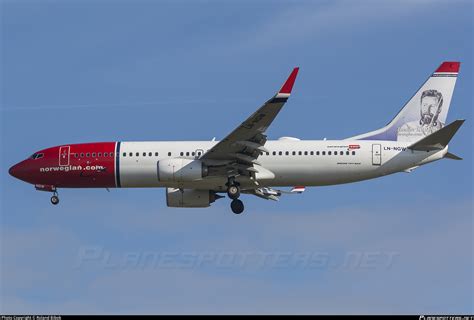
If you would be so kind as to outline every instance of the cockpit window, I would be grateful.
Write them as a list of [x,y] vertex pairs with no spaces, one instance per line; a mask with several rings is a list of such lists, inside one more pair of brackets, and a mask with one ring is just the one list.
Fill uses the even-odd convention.
[[42,153],[36,153],[34,154],[33,154],[30,158],[35,160],[43,157],[45,155]]

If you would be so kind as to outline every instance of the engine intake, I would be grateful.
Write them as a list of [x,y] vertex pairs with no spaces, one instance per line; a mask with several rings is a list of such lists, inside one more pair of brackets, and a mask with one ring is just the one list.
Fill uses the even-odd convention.
[[203,179],[205,177],[208,175],[208,170],[207,166],[203,164],[201,160],[184,159],[180,158],[174,158],[170,159],[166,159],[158,161],[157,166],[158,181],[169,182],[189,182]]

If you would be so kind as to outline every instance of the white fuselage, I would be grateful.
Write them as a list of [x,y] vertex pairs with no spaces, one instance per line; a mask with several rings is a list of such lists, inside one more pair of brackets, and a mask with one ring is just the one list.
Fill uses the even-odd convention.
[[[255,166],[259,171],[256,176],[257,183],[246,177],[237,177],[243,189],[257,186],[318,186],[340,184],[370,179],[402,171],[408,171],[413,168],[442,158],[447,153],[447,148],[439,151],[426,152],[407,149],[409,143],[392,141],[338,140],[310,140],[282,139],[274,141],[267,141],[265,147],[269,152],[259,156],[258,161],[262,166]],[[218,141],[177,141],[175,142],[121,142],[120,151],[120,187],[167,187],[201,189],[208,189],[218,191],[226,191],[226,177],[208,177],[190,182],[160,182],[157,173],[157,162],[163,159],[177,158],[196,159],[215,145]]]

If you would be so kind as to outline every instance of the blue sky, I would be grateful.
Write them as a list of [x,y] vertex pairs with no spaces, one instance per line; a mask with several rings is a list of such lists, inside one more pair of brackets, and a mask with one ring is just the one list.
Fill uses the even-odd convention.
[[[467,1],[95,1],[1,1],[1,199],[0,313],[473,313],[474,287],[472,156],[473,2]],[[308,189],[303,195],[284,198],[278,203],[245,196],[246,213],[237,217],[230,212],[227,199],[218,201],[210,209],[167,209],[162,189],[60,190],[61,204],[50,206],[49,195],[7,175],[7,168],[40,148],[68,143],[126,140],[208,140],[225,135],[275,93],[295,65],[301,68],[292,96],[268,132],[270,137],[295,136],[304,139],[343,138],[377,128],[387,123],[432,71],[444,60],[463,61],[448,119],[468,119],[450,145],[450,151],[465,158],[460,162],[442,160],[412,172],[354,184]]]

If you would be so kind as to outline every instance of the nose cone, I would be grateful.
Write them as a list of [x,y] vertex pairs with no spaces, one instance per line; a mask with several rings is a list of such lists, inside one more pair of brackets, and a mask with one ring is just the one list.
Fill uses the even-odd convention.
[[23,161],[12,166],[9,170],[9,174],[14,177],[21,180],[26,180],[28,175],[26,168],[26,167],[23,163]]
[[18,164],[16,164],[12,166],[9,170],[9,174],[14,177],[17,178],[18,176],[18,170],[19,172]]

